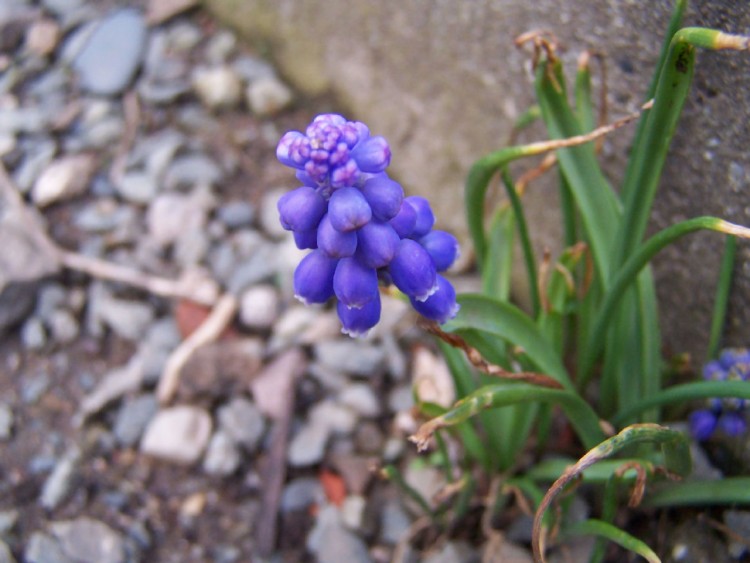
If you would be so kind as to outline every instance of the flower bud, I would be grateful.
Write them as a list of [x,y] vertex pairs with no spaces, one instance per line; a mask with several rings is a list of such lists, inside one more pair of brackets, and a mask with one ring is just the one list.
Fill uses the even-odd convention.
[[352,308],[346,307],[340,300],[337,304],[337,313],[342,325],[342,332],[353,337],[361,337],[366,336],[370,329],[376,325],[380,318],[381,310],[381,301],[379,296],[365,304],[360,308]]
[[388,143],[384,137],[379,136],[370,137],[358,143],[351,151],[351,156],[356,162],[360,170],[367,173],[378,173],[382,172],[388,167],[391,157],[391,152]]
[[293,231],[293,235],[296,247],[302,250],[307,249],[314,249],[318,248],[317,237],[317,229],[313,229],[308,231]]
[[717,425],[717,417],[713,412],[706,410],[697,410],[690,414],[689,421],[691,433],[696,440],[701,441],[707,440],[713,433]]
[[435,265],[428,253],[418,242],[410,239],[402,239],[399,244],[395,254],[389,266],[389,271],[394,284],[405,294],[419,301],[423,301],[437,290]]
[[300,231],[309,231],[317,228],[319,222],[326,210],[326,202],[322,195],[314,188],[307,186],[303,186],[281,196],[277,204],[282,226],[287,230]]
[[423,301],[420,301],[413,298],[410,299],[412,305],[417,312],[426,318],[442,324],[455,317],[460,308],[456,301],[456,297],[455,290],[450,282],[438,274],[437,279],[437,290]]
[[376,268],[380,268],[386,266],[390,263],[394,256],[400,240],[397,233],[389,224],[376,221],[371,221],[356,231],[358,242],[358,256],[362,263],[369,267]]
[[379,297],[377,271],[373,268],[367,267],[354,257],[340,259],[333,278],[333,288],[336,296],[343,305],[350,308],[360,308],[370,301]]
[[416,224],[417,218],[417,213],[413,206],[405,199],[403,199],[398,212],[389,222],[401,238],[406,238],[410,236]]
[[438,230],[433,230],[419,240],[419,242],[431,256],[435,264],[436,270],[440,272],[447,270],[457,258],[459,253],[459,247],[457,239],[451,234],[447,232]]
[[418,239],[426,235],[432,228],[435,222],[435,218],[430,206],[429,202],[426,198],[419,196],[411,196],[404,199],[415,209],[417,217],[415,226],[410,235],[411,238]]
[[401,208],[403,197],[403,190],[400,184],[390,179],[387,175],[383,173],[366,180],[362,188],[362,193],[370,206],[374,217],[381,221],[387,221],[395,217]]
[[338,260],[330,258],[320,250],[314,250],[303,258],[295,270],[294,275],[294,287],[295,297],[306,304],[317,303],[324,303],[334,295],[333,282]]
[[328,213],[321,220],[317,232],[317,246],[325,252],[329,257],[336,258],[341,258],[351,256],[354,254],[357,248],[357,231],[340,232],[332,226]]
[[368,223],[373,215],[370,207],[359,189],[351,187],[344,187],[334,191],[329,201],[328,208],[329,219],[333,227],[337,230],[344,232],[352,231]]

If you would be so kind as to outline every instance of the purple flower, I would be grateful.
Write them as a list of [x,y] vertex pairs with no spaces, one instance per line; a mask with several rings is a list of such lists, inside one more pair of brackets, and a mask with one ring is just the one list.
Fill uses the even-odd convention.
[[294,273],[294,288],[295,296],[305,304],[318,303],[324,303],[334,295],[334,275],[337,268],[337,260],[328,257],[320,250],[314,250],[303,258]]
[[336,258],[340,258],[352,256],[356,250],[357,246],[357,231],[342,232],[334,228],[330,221],[328,213],[321,220],[316,233],[316,240],[317,246],[325,252],[329,257]]
[[346,307],[340,300],[337,304],[337,313],[342,324],[342,332],[353,337],[359,337],[366,336],[369,330],[375,326],[380,319],[381,307],[381,301],[378,295],[378,297],[368,302],[359,308],[352,308]]
[[451,234],[444,231],[436,230],[432,230],[418,241],[431,256],[438,272],[446,271],[454,262],[459,254],[459,245],[457,239]]
[[437,290],[423,301],[410,298],[411,304],[417,312],[426,318],[442,324],[455,317],[460,308],[456,301],[456,295],[453,287],[443,276],[437,275]]
[[337,189],[331,196],[328,206],[328,211],[329,219],[333,227],[342,232],[352,231],[368,223],[373,215],[370,207],[365,198],[359,189],[351,187]]
[[389,221],[400,237],[405,238],[409,237],[412,233],[415,227],[417,219],[417,214],[415,209],[409,202],[404,199],[397,214]]
[[[708,409],[695,410],[690,416],[690,422],[691,432],[697,440],[706,440],[718,429],[729,436],[737,436],[747,431],[747,422],[745,418],[746,399],[734,397],[714,398],[706,399]],[[750,381],[750,352],[746,349],[726,349],[721,352],[718,360],[713,360],[706,363],[703,368],[703,376],[706,380],[719,382],[726,381]]]
[[411,196],[404,199],[416,210],[416,223],[409,237],[417,239],[423,237],[431,230],[435,222],[435,218],[427,199],[420,196]]
[[396,216],[401,208],[403,199],[403,190],[400,184],[392,180],[385,174],[379,174],[367,180],[362,187],[362,192],[370,206],[374,217],[381,221],[386,221],[390,220]]
[[386,140],[380,136],[371,137],[357,144],[351,152],[352,157],[363,172],[372,173],[378,173],[382,172],[388,167],[391,157],[391,153],[390,148]]
[[283,227],[288,230],[299,231],[308,231],[316,228],[326,209],[326,202],[322,195],[314,188],[307,186],[303,186],[285,194],[279,199],[277,206],[280,216],[280,220]]
[[416,241],[409,239],[402,239],[389,266],[389,271],[395,286],[408,296],[418,301],[424,301],[437,290],[436,268],[432,259],[425,249]]
[[333,277],[333,289],[338,300],[345,306],[349,308],[361,308],[370,301],[379,298],[377,271],[373,268],[367,267],[354,257],[340,259]]
[[387,266],[393,258],[400,241],[397,233],[389,224],[376,221],[371,221],[362,227],[357,231],[358,245],[358,256],[364,265],[375,268],[381,268]]
[[689,420],[691,433],[696,440],[701,441],[707,440],[713,433],[717,425],[717,417],[712,411],[706,410],[699,410],[691,413]]
[[451,284],[436,272],[446,270],[459,254],[456,238],[444,231],[432,231],[435,219],[427,199],[416,196],[405,198],[403,187],[385,174],[391,158],[390,146],[382,136],[370,136],[369,128],[361,122],[349,121],[337,114],[321,114],[303,131],[290,131],[283,135],[276,149],[277,160],[293,169],[303,186],[279,198],[278,207],[282,227],[292,231],[297,248],[313,250],[301,260],[294,273],[294,294],[305,303],[324,303],[335,295],[337,299],[337,312],[345,333],[354,336],[363,336],[379,321],[381,310],[379,284],[394,284],[408,296],[417,312],[428,318],[442,323],[455,316],[458,309],[455,292]]

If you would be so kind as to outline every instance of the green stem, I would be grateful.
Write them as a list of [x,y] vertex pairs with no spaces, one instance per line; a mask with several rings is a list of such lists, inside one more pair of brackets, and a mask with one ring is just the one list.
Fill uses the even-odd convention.
[[728,235],[725,239],[725,245],[720,270],[712,319],[711,329],[707,357],[712,358],[718,357],[719,349],[726,316],[727,306],[730,292],[736,252],[736,238]]
[[513,210],[518,230],[519,237],[524,258],[529,282],[529,287],[531,294],[532,310],[534,318],[538,317],[541,307],[535,257],[523,208],[520,198],[515,188],[514,183],[508,172],[507,166],[504,166],[501,171],[501,177]]

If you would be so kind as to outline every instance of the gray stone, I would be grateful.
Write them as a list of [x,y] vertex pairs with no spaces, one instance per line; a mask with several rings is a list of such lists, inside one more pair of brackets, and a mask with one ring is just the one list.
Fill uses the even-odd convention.
[[123,403],[118,412],[113,429],[114,436],[121,445],[127,446],[131,446],[137,443],[149,422],[158,410],[158,402],[153,394],[146,394],[127,399]]
[[31,316],[22,324],[20,335],[21,341],[24,347],[28,350],[39,350],[46,344],[47,338],[44,325],[40,318],[36,316]]
[[137,341],[141,338],[154,316],[154,311],[147,303],[126,299],[119,299],[109,295],[102,299],[97,305],[98,319],[106,324],[118,336],[127,340]]
[[[624,0],[590,4],[566,0],[517,1],[501,0],[464,4],[458,18],[454,2],[435,5],[427,17],[421,6],[413,3],[385,4],[303,1],[203,0],[208,7],[247,36],[279,47],[272,52],[284,76],[309,95],[330,91],[359,119],[390,140],[394,156],[392,170],[409,192],[431,197],[440,226],[466,236],[461,187],[474,160],[502,146],[516,119],[533,101],[528,76],[529,51],[515,49],[512,39],[521,32],[534,29],[550,29],[565,47],[563,59],[571,79],[578,53],[591,48],[609,53],[608,92],[613,116],[633,111],[643,100],[672,9],[672,1],[650,5]],[[695,82],[667,162],[651,228],[651,233],[685,217],[712,214],[746,225],[746,189],[737,189],[738,169],[750,170],[747,128],[741,126],[750,111],[750,56],[737,53],[699,51]],[[686,238],[662,253],[655,269],[668,349],[701,357],[708,339],[713,302],[713,291],[724,237]],[[750,29],[750,4],[733,0],[718,0],[707,3],[692,2],[686,13],[686,25],[709,26],[732,32]],[[523,201],[540,256],[544,247],[556,248],[560,240],[550,185],[528,191]],[[738,345],[746,340],[745,328],[750,322],[750,275],[737,276],[731,299],[727,337]],[[610,178],[621,178],[632,134],[616,133],[608,138],[609,151],[601,159]],[[747,271],[750,253],[740,252],[737,271]],[[540,132],[528,140],[538,140],[545,134]],[[701,256],[699,268],[693,257]]]
[[167,170],[165,175],[164,184],[167,189],[175,189],[182,186],[191,186],[198,185],[205,186],[216,185],[224,178],[224,173],[216,162],[206,154],[200,153],[192,153],[174,159]]
[[50,511],[56,509],[68,495],[75,479],[77,469],[81,456],[81,452],[77,447],[73,446],[66,451],[44,483],[39,500],[39,504],[45,509]]
[[293,97],[291,90],[275,76],[270,76],[266,77],[261,77],[249,84],[246,90],[246,98],[249,107],[254,114],[261,116],[272,116],[280,112],[292,103]]
[[290,512],[300,510],[306,510],[313,505],[322,505],[325,500],[325,493],[319,479],[311,477],[299,477],[289,482],[285,487],[281,498],[280,507],[282,512]]
[[367,504],[367,500],[364,496],[351,494],[346,496],[340,508],[342,523],[348,528],[355,531],[361,530],[363,526]]
[[124,175],[116,187],[118,192],[125,200],[138,204],[146,204],[153,200],[159,191],[159,187],[154,177],[147,173],[134,171]]
[[24,403],[30,405],[36,403],[47,390],[51,382],[49,375],[43,372],[34,375],[30,375],[23,378],[21,390],[21,398]]
[[397,544],[404,534],[407,533],[411,525],[411,519],[401,505],[396,501],[390,501],[384,505],[381,512],[380,527],[380,541],[389,545],[393,545]]
[[[723,514],[723,519],[726,526],[735,534],[737,538],[746,538],[750,537],[750,511],[734,510],[726,510]],[[733,540],[730,542],[729,549],[734,558],[740,559],[748,551],[748,547],[746,543]]]
[[138,11],[131,9],[125,9],[114,12],[98,25],[74,60],[73,65],[78,74],[83,87],[94,94],[113,95],[120,93],[128,86],[141,63],[146,35],[146,28],[142,17]]
[[[36,283],[16,283],[12,282],[4,286],[2,284],[5,272],[0,269],[0,334],[21,322],[31,310],[33,308],[36,291]],[[6,254],[19,255],[19,248],[12,249],[4,245],[0,251],[0,259]],[[38,257],[28,257],[29,261],[39,260]],[[20,272],[13,271],[10,275],[15,275]],[[2,226],[0,226],[0,231],[2,231]]]
[[10,406],[6,404],[0,404],[0,441],[6,441],[11,437],[14,423],[14,417],[13,412]]
[[32,106],[23,108],[0,108],[0,131],[7,133],[38,133],[42,132],[47,128],[53,117],[45,108]]
[[441,546],[438,550],[432,553],[423,559],[424,563],[478,563],[481,559],[478,553],[468,543],[457,541],[450,541]]
[[104,197],[87,203],[86,205],[75,213],[74,220],[74,224],[81,230],[92,233],[102,233],[120,229],[125,230],[128,226],[136,222],[136,217],[134,209],[130,206],[120,205],[114,198]]
[[140,449],[145,454],[177,463],[189,465],[196,462],[204,452],[211,436],[212,421],[210,415],[202,409],[193,406],[181,405],[162,410],[150,421],[141,440]]
[[280,306],[278,292],[275,287],[267,284],[250,287],[240,297],[239,318],[240,322],[245,326],[252,329],[268,329],[272,327],[278,316]]
[[366,563],[371,561],[365,542],[344,526],[338,509],[334,506],[329,505],[322,508],[319,513],[314,527],[308,536],[307,547],[316,556],[316,560],[322,563],[339,563],[344,561],[350,563]]
[[59,542],[51,535],[38,531],[33,533],[29,539],[24,552],[24,560],[28,563],[77,563],[65,554]]
[[56,309],[48,319],[48,324],[50,332],[50,336],[59,344],[66,344],[75,340],[79,334],[79,323],[73,314],[66,309]]
[[265,192],[261,202],[260,211],[260,221],[261,225],[267,234],[275,238],[281,238],[287,236],[288,232],[281,226],[277,204],[280,197],[288,191],[286,188],[276,188]]
[[95,561],[99,563],[124,563],[126,558],[124,542],[122,536],[104,523],[87,517],[81,517],[74,520],[55,522],[50,525],[51,531],[57,538],[65,554],[75,561]]
[[287,460],[292,467],[302,467],[316,464],[322,461],[328,440],[331,433],[330,427],[322,421],[318,421],[301,427],[299,431],[293,437],[289,445]]
[[242,397],[235,397],[227,404],[219,408],[217,415],[219,427],[236,443],[242,445],[248,452],[253,452],[256,448],[265,431],[265,422],[263,416],[254,403]]
[[344,389],[340,394],[338,398],[339,402],[351,408],[362,417],[371,418],[380,415],[381,411],[380,403],[378,397],[370,385],[363,383],[353,383]]
[[230,475],[236,471],[241,461],[240,453],[233,438],[228,435],[225,431],[220,430],[215,432],[210,441],[207,448],[203,463],[203,469],[207,474],[217,476],[225,476]]
[[314,349],[317,360],[321,363],[334,369],[357,376],[371,376],[382,368],[385,358],[385,354],[383,349],[366,342],[347,339],[324,341],[315,345]]
[[250,226],[255,218],[255,209],[251,203],[239,200],[235,200],[226,203],[220,206],[217,211],[217,218],[230,229],[235,229]]
[[204,50],[204,55],[210,63],[217,64],[225,62],[230,56],[235,49],[237,44],[237,39],[234,33],[225,29],[217,31],[213,36],[209,38]]
[[208,252],[210,247],[210,242],[205,229],[194,229],[185,232],[175,241],[173,255],[174,261],[184,269],[196,266],[201,263]]
[[176,240],[187,230],[196,230],[204,227],[206,220],[206,207],[198,198],[175,193],[165,193],[158,196],[150,205],[147,214],[147,220],[150,234],[157,243],[163,245],[171,244]]
[[10,549],[4,541],[0,540],[0,563],[16,563],[16,559],[14,558]]
[[268,78],[276,75],[275,70],[271,64],[264,60],[257,57],[242,55],[236,58],[231,64],[234,69],[242,78],[246,83],[251,83],[262,78]]
[[275,274],[277,270],[277,261],[278,253],[275,245],[271,244],[264,244],[257,249],[249,258],[241,262],[233,271],[227,283],[228,289],[233,293],[237,294],[242,292],[248,287],[266,280]]
[[14,530],[19,518],[19,511],[16,509],[11,509],[9,510],[4,510],[0,511],[0,537],[6,537]]

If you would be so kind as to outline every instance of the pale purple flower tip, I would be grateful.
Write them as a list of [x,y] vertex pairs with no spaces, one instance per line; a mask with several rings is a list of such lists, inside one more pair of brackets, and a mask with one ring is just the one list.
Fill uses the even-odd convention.
[[424,248],[416,241],[409,239],[402,239],[399,244],[395,254],[388,268],[394,284],[406,295],[420,301],[424,301],[437,290],[437,275],[433,260]]
[[405,238],[409,237],[414,229],[417,219],[417,214],[414,208],[405,198],[402,202],[398,214],[389,221],[400,237]]
[[367,267],[355,257],[340,259],[333,278],[333,288],[336,296],[343,305],[350,308],[360,308],[370,301],[379,297],[378,281],[377,272],[374,268]]
[[438,230],[433,230],[419,240],[420,244],[425,248],[432,258],[435,264],[437,271],[440,272],[447,270],[454,262],[459,254],[459,245],[457,239],[451,234],[447,232]]
[[350,158],[343,164],[334,168],[330,176],[330,183],[333,188],[340,188],[355,185],[360,175],[360,170],[354,160]]
[[455,317],[460,308],[456,301],[456,297],[455,290],[450,282],[438,274],[437,279],[437,290],[424,301],[419,301],[413,298],[410,299],[412,305],[417,312],[426,318],[442,324]]
[[340,258],[352,256],[355,252],[357,248],[357,231],[342,232],[335,229],[330,222],[329,216],[327,213],[321,220],[317,232],[317,246],[325,252],[329,256],[333,258]]
[[342,332],[353,337],[363,337],[367,335],[370,329],[376,325],[380,318],[381,310],[381,301],[378,295],[378,297],[366,303],[360,308],[352,308],[346,307],[340,300],[337,304],[337,313],[342,325]]
[[[306,138],[300,131],[289,131],[282,136],[277,146],[276,153],[277,159],[284,165],[295,168],[299,168],[300,164],[296,161],[299,159],[299,151],[295,150],[298,146]],[[296,158],[293,158],[293,153]]]
[[334,191],[328,203],[328,211],[329,219],[334,228],[342,232],[346,232],[354,230],[368,223],[373,215],[369,205],[359,189],[351,187],[345,187]]
[[717,360],[713,360],[703,365],[703,375],[704,379],[709,380],[724,380],[726,377],[726,373],[720,362]]
[[333,282],[338,260],[330,258],[320,250],[314,250],[303,258],[294,272],[294,288],[295,296],[305,304],[318,303],[324,303],[334,295]]
[[287,230],[302,231],[308,231],[316,228],[326,209],[326,202],[322,195],[315,189],[308,186],[303,186],[281,196],[277,204],[282,226]]
[[699,410],[692,412],[689,419],[690,429],[691,433],[696,440],[701,441],[705,441],[712,435],[716,428],[717,424],[717,418],[715,414],[708,410]]
[[435,222],[435,218],[431,208],[429,202],[426,198],[419,196],[411,196],[404,199],[415,209],[417,218],[415,225],[409,236],[414,239],[418,239],[426,235],[432,228]]
[[379,173],[384,171],[390,163],[391,157],[391,152],[387,140],[381,136],[376,136],[367,138],[356,145],[351,152],[352,157],[363,172],[374,173]]
[[399,236],[390,224],[372,220],[357,231],[358,245],[358,256],[364,265],[374,268],[380,268],[386,266],[390,263],[394,256],[400,240]]
[[400,184],[392,180],[384,173],[372,177],[365,181],[362,187],[362,192],[372,209],[373,216],[382,221],[389,221],[397,215],[401,208],[404,196],[403,189]]

